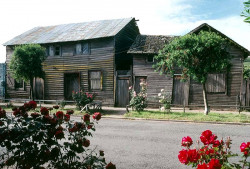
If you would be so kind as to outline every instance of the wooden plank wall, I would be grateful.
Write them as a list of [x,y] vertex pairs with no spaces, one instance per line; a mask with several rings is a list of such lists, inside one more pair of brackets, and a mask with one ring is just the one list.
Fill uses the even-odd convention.
[[153,63],[147,63],[146,59],[148,55],[146,54],[138,55],[140,54],[134,54],[133,57],[133,78],[135,78],[135,76],[147,76],[147,91],[149,103],[150,108],[151,107],[159,107],[159,104],[158,93],[160,93],[161,89],[163,89],[168,92],[172,94],[173,78],[169,75],[160,75],[159,72],[155,72],[154,69],[155,68],[152,68]]
[[[101,70],[103,74],[103,89],[100,91],[96,91],[98,95],[97,99],[103,101],[103,104],[114,105],[113,92],[113,86],[114,66],[113,68],[114,60],[114,41],[112,36],[111,38],[107,38],[92,40],[88,42],[90,42],[91,50],[89,55],[74,55],[75,45],[80,42],[62,43],[59,44],[62,46],[62,56],[48,56],[45,61],[43,66],[46,75],[45,76],[44,86],[45,90],[45,99],[60,100],[64,99],[64,73],[75,73],[79,72],[81,81],[80,82],[80,86],[84,91],[88,91],[88,70]],[[27,84],[24,91],[17,91],[13,89],[8,89],[9,98],[29,98],[29,87]],[[10,61],[13,51],[14,50],[7,46],[7,64],[8,66]]]
[[[231,55],[233,55],[233,57],[231,61],[232,65],[230,72],[228,73],[227,80],[227,91],[224,95],[224,93],[214,93],[208,94],[208,104],[213,105],[219,106],[222,105],[236,105],[236,99],[238,95],[240,95],[241,91],[241,87],[243,75],[242,76],[243,62],[243,53],[237,48],[233,46],[232,46],[230,50]],[[202,89],[202,85],[198,83],[191,79],[190,86],[189,104],[194,105],[202,105],[204,104],[203,100]]]

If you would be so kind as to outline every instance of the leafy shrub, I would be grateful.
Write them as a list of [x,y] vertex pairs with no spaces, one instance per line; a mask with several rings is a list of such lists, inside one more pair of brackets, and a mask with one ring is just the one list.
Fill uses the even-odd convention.
[[186,149],[182,149],[179,153],[178,157],[180,162],[186,165],[192,165],[192,167],[197,167],[197,169],[243,169],[246,167],[250,168],[250,162],[246,160],[250,155],[250,142],[244,143],[242,143],[240,147],[242,154],[242,158],[244,159],[238,162],[240,163],[230,163],[228,159],[228,158],[236,156],[238,156],[237,154],[233,154],[230,150],[231,141],[229,137],[225,141],[223,140],[217,140],[217,136],[210,131],[211,130],[205,130],[207,131],[203,131],[200,137],[201,142],[204,143],[202,147],[198,146],[198,148],[191,149],[191,147],[190,147],[193,143],[192,139],[188,136],[182,138],[182,143],[181,145]]
[[134,109],[138,112],[143,111],[147,106],[147,95],[146,90],[147,92],[146,85],[147,85],[144,79],[141,79],[140,86],[140,92],[138,94],[131,88],[133,87],[129,87],[129,91],[130,91],[131,98],[129,106],[131,106],[134,111]]
[[64,100],[60,101],[59,105],[60,103],[60,108],[63,109],[64,109],[65,105],[66,107],[66,102],[67,101]]
[[[8,166],[19,168],[55,168],[74,169],[81,168],[85,169],[92,168],[105,168],[106,164],[103,151],[97,152],[88,148],[90,144],[89,137],[92,136],[92,131],[95,131],[95,123],[101,119],[101,114],[97,112],[93,114],[92,121],[89,114],[85,114],[79,123],[70,120],[70,115],[74,112],[69,110],[66,114],[62,111],[58,111],[52,116],[49,115],[49,109],[42,107],[39,113],[36,109],[37,104],[33,101],[31,101],[18,108],[13,108],[13,115],[6,114],[5,110],[0,109],[0,144],[1,148],[0,155],[0,168]],[[112,163],[111,167],[116,167]]]
[[72,97],[75,102],[77,107],[79,110],[87,104],[91,103],[94,99],[95,98],[95,94],[91,94],[87,92],[79,91],[81,92],[74,92],[73,90],[72,95]]
[[171,106],[171,93],[167,92],[163,89],[160,90],[162,91],[158,94],[159,100],[159,102],[163,104],[163,108],[166,110],[170,110]]

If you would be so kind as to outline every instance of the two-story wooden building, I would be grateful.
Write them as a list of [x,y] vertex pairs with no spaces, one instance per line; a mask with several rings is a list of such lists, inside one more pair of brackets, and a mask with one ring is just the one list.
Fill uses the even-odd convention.
[[[203,105],[202,85],[191,79],[185,82],[181,82],[180,73],[177,69],[173,78],[169,75],[159,75],[159,73],[154,71],[152,67],[154,63],[154,56],[158,54],[159,49],[161,49],[171,41],[176,36],[162,36],[142,35],[138,35],[135,41],[128,52],[128,53],[133,55],[133,79],[134,89],[138,91],[140,79],[145,79],[148,85],[147,89],[149,101],[150,104],[156,106],[158,105],[158,101],[157,96],[159,92],[163,89],[172,95],[172,104],[177,105]],[[197,33],[202,30],[207,31],[212,31],[217,33],[221,36],[228,39],[230,43],[230,53],[233,57],[232,56],[231,62],[232,66],[230,72],[221,73],[209,74],[206,86],[208,94],[208,102],[210,106],[219,106],[236,105],[237,103],[238,97],[242,97],[243,72],[243,61],[250,53],[249,51],[222,33],[207,24],[203,24],[191,31],[190,33]]]
[[[29,83],[19,82],[11,78],[11,73],[9,67],[10,62],[15,46],[26,44],[39,44],[46,48],[47,58],[43,64],[43,68],[45,72],[45,79],[38,79],[34,80],[36,97],[37,99],[56,100],[67,100],[71,99],[72,91],[77,91],[82,90],[97,93],[97,99],[102,100],[103,104],[112,106],[114,105],[125,106],[128,102],[127,90],[129,86],[129,82],[130,70],[132,66],[132,56],[126,53],[134,41],[139,32],[136,22],[134,18],[127,18],[123,19],[107,20],[79,23],[58,25],[54,26],[36,27],[20,35],[5,43],[6,49],[7,77],[6,97],[11,98],[29,98]],[[125,97],[117,97],[124,93]]]

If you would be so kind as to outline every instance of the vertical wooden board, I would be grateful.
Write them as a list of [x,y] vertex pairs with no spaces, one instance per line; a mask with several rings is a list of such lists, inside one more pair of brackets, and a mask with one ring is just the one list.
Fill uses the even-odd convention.
[[128,92],[129,84],[129,79],[118,79],[117,82],[118,86],[117,93],[117,106],[120,107],[127,107],[125,106],[129,104],[129,90]]

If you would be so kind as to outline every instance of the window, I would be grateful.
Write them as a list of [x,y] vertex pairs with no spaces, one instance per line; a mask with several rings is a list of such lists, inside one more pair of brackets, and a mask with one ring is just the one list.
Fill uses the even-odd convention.
[[153,63],[154,61],[154,57],[152,56],[147,56],[147,62],[149,63]]
[[90,90],[102,90],[102,72],[100,71],[89,71],[89,86]]
[[61,54],[61,46],[58,45],[54,47],[54,56],[60,56]]
[[76,43],[75,50],[75,54],[78,55],[86,55],[90,54],[90,47],[89,43],[78,43],[77,45]]
[[15,89],[24,89],[24,81],[22,80],[16,80],[15,79],[14,84]]
[[139,93],[141,88],[140,83],[144,81],[145,83],[147,81],[147,77],[145,76],[135,76],[135,80],[134,89],[136,93]]
[[208,93],[226,93],[226,77],[225,73],[222,73],[218,74],[208,74],[206,85],[206,89]]

